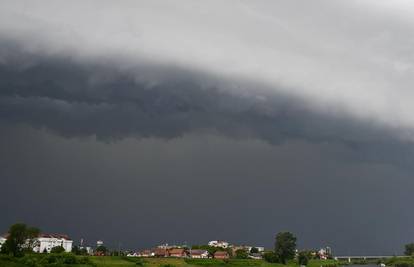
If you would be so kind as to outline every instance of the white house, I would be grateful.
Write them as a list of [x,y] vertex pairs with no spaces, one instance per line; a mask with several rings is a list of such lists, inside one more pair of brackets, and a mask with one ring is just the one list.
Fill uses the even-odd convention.
[[6,241],[6,238],[4,236],[0,236],[0,250],[2,246]]
[[208,242],[208,245],[211,246],[216,247],[227,248],[229,247],[229,243],[225,241],[215,240]]
[[65,252],[71,252],[72,250],[72,246],[73,242],[67,235],[57,234],[40,234],[35,243],[35,245],[33,249],[34,252],[41,253],[46,252],[50,253],[52,248],[60,246],[64,248]]

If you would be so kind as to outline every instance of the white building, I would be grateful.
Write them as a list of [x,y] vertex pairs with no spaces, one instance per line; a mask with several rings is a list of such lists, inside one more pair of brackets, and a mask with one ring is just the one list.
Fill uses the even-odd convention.
[[215,240],[208,242],[208,245],[211,246],[216,247],[227,248],[229,247],[229,243],[225,241]]
[[102,240],[98,240],[96,243],[96,246],[99,247],[104,245],[104,242]]
[[332,252],[330,247],[325,247],[327,248],[321,248],[318,252],[319,258],[325,260],[331,257],[332,256]]
[[73,242],[67,235],[57,234],[40,234],[35,243],[35,245],[33,249],[34,252],[41,253],[46,252],[50,253],[52,248],[60,246],[64,248],[65,252],[71,252],[72,250],[72,246]]
[[260,253],[264,252],[265,248],[264,247],[256,246],[248,246],[248,251],[250,252],[252,248],[257,248],[258,252]]
[[0,250],[2,246],[6,241],[6,238],[2,236],[0,236]]

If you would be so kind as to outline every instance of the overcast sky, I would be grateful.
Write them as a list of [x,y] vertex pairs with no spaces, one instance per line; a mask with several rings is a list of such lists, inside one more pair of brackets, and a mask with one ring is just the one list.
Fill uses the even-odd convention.
[[414,230],[412,226],[414,135],[414,3],[408,0],[322,1],[97,1],[32,1],[0,0],[0,171],[2,203],[0,230],[5,232],[10,224],[20,221],[40,227],[44,232],[64,232],[78,242],[82,237],[92,244],[101,238],[110,247],[140,248],[153,246],[163,242],[197,244],[222,238],[233,243],[272,247],[274,236],[279,231],[291,231],[298,235],[299,248],[316,248],[328,245],[338,254],[387,254],[402,253],[403,244],[414,241]]

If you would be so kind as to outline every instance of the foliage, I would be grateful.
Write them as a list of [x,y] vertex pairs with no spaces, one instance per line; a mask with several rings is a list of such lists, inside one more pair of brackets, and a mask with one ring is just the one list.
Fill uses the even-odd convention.
[[259,249],[255,247],[252,247],[250,251],[250,253],[254,254],[255,253],[259,253]]
[[189,259],[185,259],[185,262],[191,265],[198,265],[215,266],[222,265],[225,263],[221,260],[215,259],[195,259],[187,258]]
[[238,259],[247,259],[248,257],[248,252],[247,254],[246,250],[242,249],[238,249],[237,251],[236,249],[235,256]]
[[61,253],[65,252],[65,249],[61,246],[56,246],[51,249],[51,253]]
[[76,255],[81,255],[81,249],[77,246],[76,245],[72,247],[72,253]]
[[393,266],[398,267],[414,267],[414,264],[412,263],[398,263],[400,264],[396,264]]
[[15,256],[23,256],[24,250],[31,251],[33,247],[35,242],[35,238],[39,235],[40,231],[38,228],[33,227],[29,227],[25,224],[21,223],[18,223],[13,225],[9,228],[7,240],[5,242],[2,246],[1,251],[4,254],[9,254]]
[[279,260],[278,256],[275,252],[271,251],[267,251],[269,252],[265,252],[263,256],[264,260],[270,263],[275,263],[279,262]]
[[307,265],[309,260],[308,256],[306,252],[300,252],[298,256],[298,261],[299,265],[303,265],[305,266]]
[[78,265],[80,267],[97,267],[96,264],[92,263],[88,257],[77,257],[71,253],[51,254],[36,254],[26,254],[25,256],[17,258],[18,257],[10,257],[5,264],[4,256],[0,257],[0,266],[5,267],[67,267],[72,266],[74,267]]
[[104,246],[99,246],[96,248],[96,252],[100,253],[105,254],[108,252],[107,248]]
[[287,260],[289,260],[293,259],[295,255],[296,243],[296,238],[292,233],[288,232],[282,232],[277,234],[275,244],[275,252],[277,256],[281,263],[286,264]]
[[407,256],[414,256],[414,243],[410,243],[405,245],[405,249],[404,254]]

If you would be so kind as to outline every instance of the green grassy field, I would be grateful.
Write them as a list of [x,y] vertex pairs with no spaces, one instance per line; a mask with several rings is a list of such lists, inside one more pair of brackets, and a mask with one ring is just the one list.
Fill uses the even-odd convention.
[[[137,258],[115,257],[106,256],[104,257],[77,257],[76,263],[66,263],[57,261],[51,263],[45,260],[47,256],[39,255],[32,255],[17,259],[8,257],[0,257],[0,267],[168,267],[166,266],[173,267],[299,267],[294,261],[285,265],[265,262],[264,260],[255,260],[249,259],[243,260],[235,259],[231,259],[227,261],[212,259],[189,259],[167,258]],[[334,261],[327,261],[311,260],[308,265],[308,267],[330,267],[336,264]]]

